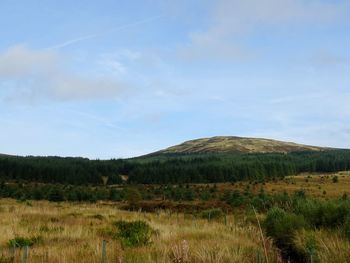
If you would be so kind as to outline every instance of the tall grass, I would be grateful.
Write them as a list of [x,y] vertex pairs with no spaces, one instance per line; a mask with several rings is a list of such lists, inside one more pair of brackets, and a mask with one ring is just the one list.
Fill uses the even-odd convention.
[[[163,211],[159,215],[155,214],[121,211],[111,204],[57,203],[42,202],[20,203],[13,200],[0,199],[0,255],[5,259],[11,257],[11,251],[8,245],[9,241],[21,237],[29,239],[39,236],[41,241],[32,245],[29,252],[28,262],[72,263],[99,262],[101,255],[101,246],[102,240],[107,239],[107,262],[153,262],[157,263],[172,262],[256,262],[257,251],[263,250],[259,236],[259,232],[256,226],[236,221],[233,216],[227,216],[227,226],[220,220],[195,219],[195,224],[192,217],[188,217],[172,215]],[[144,220],[155,230],[151,237],[150,244],[138,247],[122,247],[119,239],[112,238],[116,230],[113,223],[119,220],[129,221]],[[268,241],[267,252],[270,263],[281,262],[277,250],[272,246],[272,242]],[[18,248],[15,255],[16,263],[21,261],[21,252]]]

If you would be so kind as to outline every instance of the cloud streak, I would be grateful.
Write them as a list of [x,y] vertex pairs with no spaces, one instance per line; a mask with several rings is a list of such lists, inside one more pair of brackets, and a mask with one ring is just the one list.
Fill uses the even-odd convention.
[[163,17],[163,15],[157,15],[159,16],[155,16],[145,19],[141,20],[131,23],[127,24],[114,28],[110,29],[98,34],[94,34],[83,36],[78,37],[50,47],[47,48],[50,49],[60,49],[77,43],[83,41],[96,38],[116,32],[121,31],[128,28],[152,22],[159,19]]
[[117,97],[126,86],[118,81],[107,76],[86,76],[72,70],[68,70],[70,62],[64,58],[61,54],[53,50],[35,50],[19,45],[10,48],[0,54],[0,87],[6,94],[5,98],[13,100],[23,100],[36,101],[42,99],[67,100],[102,99]]

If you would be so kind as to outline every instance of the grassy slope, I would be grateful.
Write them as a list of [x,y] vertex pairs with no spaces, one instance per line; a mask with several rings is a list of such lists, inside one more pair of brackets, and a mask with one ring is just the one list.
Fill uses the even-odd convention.
[[304,151],[320,151],[326,149],[326,148],[298,144],[290,142],[286,142],[274,140],[257,138],[250,138],[227,136],[217,136],[219,137],[206,138],[187,141],[181,144],[167,148],[167,149],[156,152],[153,155],[168,153],[215,153],[219,152],[224,153],[230,152],[249,153],[262,153],[281,152]]

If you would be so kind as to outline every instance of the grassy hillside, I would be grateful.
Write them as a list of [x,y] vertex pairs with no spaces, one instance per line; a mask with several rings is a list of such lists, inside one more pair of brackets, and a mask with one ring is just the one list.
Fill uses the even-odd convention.
[[290,142],[286,142],[268,139],[256,138],[249,138],[230,136],[218,136],[216,137],[199,139],[187,141],[181,144],[153,153],[153,155],[163,154],[196,153],[283,153],[299,151],[321,151],[325,149],[325,148],[313,146],[298,144]]

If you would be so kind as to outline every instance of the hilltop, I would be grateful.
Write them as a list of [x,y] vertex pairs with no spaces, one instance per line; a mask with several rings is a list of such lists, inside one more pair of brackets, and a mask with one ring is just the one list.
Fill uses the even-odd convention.
[[275,153],[284,153],[304,151],[322,151],[331,148],[326,148],[314,146],[300,144],[269,139],[259,138],[251,138],[232,136],[216,136],[216,137],[196,139],[188,141],[182,143],[151,154],[151,155],[168,154],[180,154],[203,153]]

